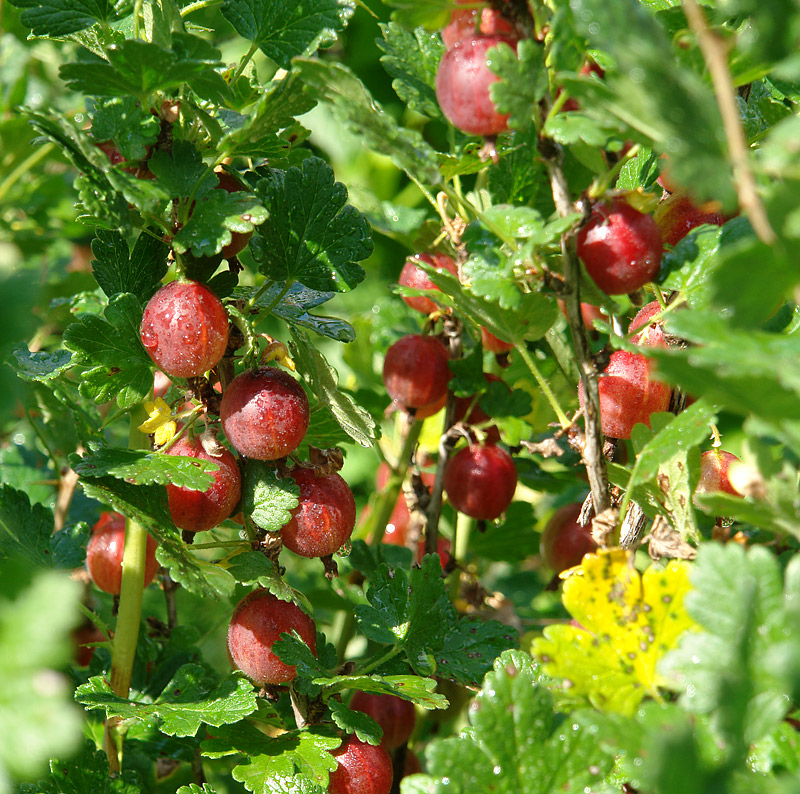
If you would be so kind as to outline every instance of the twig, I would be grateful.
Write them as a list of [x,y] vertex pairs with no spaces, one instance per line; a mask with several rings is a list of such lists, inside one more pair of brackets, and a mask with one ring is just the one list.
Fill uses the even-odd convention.
[[708,27],[704,14],[696,0],[682,0],[682,5],[691,29],[696,36],[711,77],[728,144],[740,205],[747,215],[758,237],[766,244],[774,244],[777,238],[770,224],[757,192],[755,180],[749,166],[747,145],[736,100],[736,94],[728,67],[725,44],[721,38]]
[[[567,290],[561,295],[564,301],[584,393],[585,442],[582,455],[587,471],[596,516],[610,507],[610,502],[606,464],[603,454],[603,436],[600,423],[599,396],[596,371],[580,309],[580,272],[574,236],[565,233],[561,242],[564,280]],[[560,216],[564,217],[575,212],[561,166],[562,153],[560,147],[546,139],[541,139],[540,147],[550,179],[555,206]]]

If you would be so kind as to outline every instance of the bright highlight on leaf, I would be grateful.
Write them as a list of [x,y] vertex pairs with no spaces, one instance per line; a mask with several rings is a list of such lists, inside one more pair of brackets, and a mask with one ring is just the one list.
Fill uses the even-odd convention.
[[172,418],[171,410],[168,404],[160,396],[153,401],[144,401],[144,407],[150,418],[137,427],[140,432],[148,434],[154,434],[154,439],[157,446],[162,446],[172,440],[177,431],[177,424]]
[[658,662],[666,652],[674,648],[680,635],[695,626],[684,607],[684,597],[689,588],[689,564],[673,560],[664,570],[651,566],[641,575],[633,566],[633,553],[616,549],[586,556],[581,566],[564,583],[562,602],[579,625],[556,625],[545,629],[543,638],[535,639],[531,653],[540,660],[546,673],[563,681],[562,686],[571,698],[586,699],[598,709],[631,715],[645,696],[659,698],[659,688],[666,683],[657,671]]

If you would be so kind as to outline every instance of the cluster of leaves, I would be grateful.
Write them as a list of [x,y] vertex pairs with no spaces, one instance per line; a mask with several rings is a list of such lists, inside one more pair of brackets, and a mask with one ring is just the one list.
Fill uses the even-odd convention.
[[[800,755],[792,717],[800,681],[795,593],[800,435],[797,310],[786,299],[797,286],[800,180],[796,150],[800,77],[794,52],[800,16],[791,3],[720,2],[704,8],[711,24],[732,38],[728,61],[759,196],[775,239],[767,245],[745,217],[696,229],[667,254],[656,287],[672,297],[664,328],[682,344],[649,350],[661,376],[697,400],[687,409],[635,428],[626,463],[609,463],[610,480],[645,513],[699,546],[696,562],[653,566],[619,549],[592,556],[564,582],[562,602],[545,591],[545,573],[519,559],[537,552],[536,524],[557,504],[583,497],[574,454],[562,444],[557,462],[531,450],[517,455],[520,480],[533,496],[512,506],[503,524],[470,539],[468,572],[445,581],[435,554],[412,567],[410,550],[356,541],[337,582],[323,583],[319,567],[289,562],[285,571],[226,524],[193,551],[168,515],[164,484],[206,488],[209,468],[147,450],[128,449],[124,422],[152,392],[153,366],[137,337],[143,306],[172,267],[207,284],[223,298],[242,335],[242,362],[256,360],[260,333],[284,337],[312,402],[312,423],[298,455],[346,444],[365,502],[384,405],[373,353],[416,324],[384,288],[400,268],[386,263],[383,282],[370,287],[362,261],[381,263],[430,248],[449,212],[469,222],[458,239],[462,278],[428,270],[439,291],[426,293],[463,322],[465,356],[452,364],[455,395],[476,394],[510,446],[551,436],[554,405],[576,406],[577,366],[556,301],[564,238],[580,223],[580,212],[558,215],[549,184],[556,166],[574,198],[612,186],[655,201],[658,155],[668,152],[674,181],[734,212],[738,198],[717,97],[681,5],[671,0],[584,0],[508,4],[529,37],[496,52],[494,102],[511,120],[487,163],[480,141],[447,127],[435,98],[435,76],[452,2],[397,1],[394,19],[380,24],[379,57],[393,89],[375,99],[374,63],[359,69],[345,39],[359,23],[355,0],[224,2],[219,10],[162,0],[147,4],[15,1],[15,26],[66,45],[72,61],[38,61],[21,34],[3,37],[10,57],[0,64],[0,135],[10,176],[0,182],[0,242],[13,241],[12,262],[58,253],[63,280],[43,295],[49,318],[35,336],[12,312],[34,300],[29,283],[1,276],[23,298],[3,299],[14,335],[0,338],[16,377],[27,385],[24,419],[3,418],[10,440],[0,453],[0,657],[9,683],[0,721],[7,745],[0,750],[0,793],[51,768],[51,776],[21,792],[174,791],[324,792],[342,732],[377,743],[377,723],[345,706],[350,690],[397,694],[432,714],[416,737],[426,744],[426,773],[403,780],[402,791],[613,792],[794,791]],[[164,631],[150,594],[129,696],[115,695],[107,679],[108,649],[99,647],[88,671],[68,667],[69,632],[79,621],[80,588],[59,574],[82,565],[87,534],[102,504],[137,521],[159,540],[158,560],[181,587],[186,628]],[[299,673],[291,692],[266,700],[241,675],[227,672],[219,638],[234,601],[254,585],[315,609],[321,632],[316,657],[294,636],[275,648]],[[242,509],[260,531],[277,532],[297,503],[297,492],[269,466],[250,461],[245,467]],[[751,480],[745,497],[693,493],[712,421],[739,450]],[[114,779],[94,740],[79,750],[79,714],[54,669],[69,669],[91,733],[110,717],[127,732],[124,770]],[[484,383],[480,327],[516,346],[506,375],[514,392]],[[519,651],[516,630],[483,615],[491,589],[512,623],[560,619]],[[361,159],[351,195],[338,179],[351,135],[382,163]],[[345,320],[316,312],[358,286],[364,303]],[[91,240],[91,271],[65,276],[70,247]],[[603,295],[584,277],[581,294],[618,318],[631,306]],[[215,168],[232,162],[243,183],[239,193],[216,190]],[[254,234],[239,262],[219,268],[234,234]],[[480,685],[461,733],[431,728],[437,709],[446,728],[464,724],[458,701]],[[710,541],[733,520],[750,549]],[[631,348],[609,323],[595,347]],[[605,69],[603,81],[580,75],[588,52]],[[161,779],[154,760],[179,762],[183,777]],[[202,757],[214,771],[211,783],[189,782]],[[298,703],[322,710],[316,721],[296,721]],[[360,644],[352,668],[341,669],[354,631]],[[317,54],[339,36],[345,49],[340,59]],[[107,632],[111,603],[102,602],[94,619]],[[97,144],[111,142],[125,162],[115,165]],[[559,92],[579,101],[579,109],[560,113]],[[223,26],[238,33],[235,66]],[[61,104],[52,101],[58,79],[71,91]],[[304,124],[336,132],[317,143]],[[186,397],[180,382],[166,396],[176,406]],[[82,482],[70,503],[69,468]],[[383,192],[390,167],[397,195]],[[337,648],[325,639],[338,623]],[[398,124],[398,103],[411,112]],[[32,150],[34,134],[50,142]]]

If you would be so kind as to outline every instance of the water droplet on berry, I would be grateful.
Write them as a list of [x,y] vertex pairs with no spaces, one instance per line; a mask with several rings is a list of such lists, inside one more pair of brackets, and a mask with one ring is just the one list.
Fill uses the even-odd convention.
[[352,550],[352,541],[348,540],[337,550],[336,554],[341,557],[347,557],[351,554]]

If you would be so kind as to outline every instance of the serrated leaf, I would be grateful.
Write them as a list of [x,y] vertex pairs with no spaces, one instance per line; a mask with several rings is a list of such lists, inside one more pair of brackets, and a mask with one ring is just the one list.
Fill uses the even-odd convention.
[[155,555],[159,563],[169,569],[171,578],[190,591],[206,597],[217,598],[229,598],[233,593],[235,582],[232,576],[220,566],[197,557],[181,541],[179,531],[172,521],[168,506],[165,487],[154,485],[136,485],[106,475],[106,477],[86,478],[82,481],[83,490],[87,495],[136,520],[160,543]]
[[194,490],[205,491],[214,481],[213,473],[220,468],[217,463],[184,456],[178,456],[133,449],[110,447],[96,441],[90,447],[90,453],[81,457],[73,456],[71,460],[74,471],[82,477],[103,477],[107,475],[143,485],[158,484],[172,484],[178,487]]
[[266,85],[259,93],[258,101],[251,111],[240,119],[241,123],[235,125],[224,135],[219,144],[219,150],[231,156],[275,159],[289,144],[279,136],[280,132],[295,123],[295,118],[310,111],[315,105],[315,101],[304,92],[296,73],[292,71],[284,79],[275,79]]
[[[28,779],[45,771],[47,759],[55,755],[71,755],[81,742],[81,715],[71,701],[71,688],[67,679],[55,671],[67,667],[72,653],[69,634],[79,621],[80,586],[63,571],[34,571],[23,557],[0,559],[0,675],[3,685],[0,695],[0,729],[4,738],[0,748],[0,781]],[[47,720],[42,721],[42,714],[48,714]]]
[[143,782],[139,773],[128,768],[116,776],[111,776],[105,752],[97,749],[94,741],[87,741],[80,753],[61,759],[50,760],[50,776],[39,783],[21,786],[18,794],[142,794]]
[[351,710],[338,701],[331,699],[328,703],[332,718],[336,725],[346,733],[356,735],[359,741],[374,745],[378,745],[382,739],[383,731],[376,721],[371,717],[363,712]]
[[612,756],[597,752],[598,736],[596,732],[565,724],[554,709],[551,694],[539,683],[539,674],[528,655],[518,651],[501,654],[483,681],[482,688],[469,712],[470,726],[458,736],[433,740],[426,750],[427,774],[411,776],[402,783],[403,794],[469,794],[479,791],[491,791],[497,794],[549,794],[595,790],[612,766]]
[[32,29],[33,35],[50,37],[63,36],[90,27],[96,22],[109,22],[115,20],[119,14],[117,4],[106,0],[49,0],[45,3],[34,0],[15,0],[13,6],[23,9],[21,20],[24,25]]
[[408,700],[427,709],[443,709],[448,707],[448,700],[444,695],[436,693],[436,681],[430,678],[408,675],[388,675],[384,676],[374,675],[339,675],[332,677],[314,679],[313,683],[324,687],[326,700],[336,693],[351,689],[377,694],[388,694]]
[[154,43],[130,38],[105,50],[106,60],[98,58],[62,65],[59,71],[60,76],[72,90],[94,96],[129,96],[140,97],[157,90],[168,91],[203,76],[205,72],[221,65],[219,51],[201,38],[192,34],[175,32],[172,36],[172,46],[169,50]]
[[260,178],[255,189],[258,196],[270,210],[270,219],[261,226],[251,244],[251,252],[262,273],[274,281],[296,280],[315,290],[343,292],[351,290],[363,280],[365,273],[357,262],[369,256],[373,249],[367,220],[353,207],[346,204],[347,192],[343,184],[335,181],[332,169],[322,159],[311,157],[303,162],[302,167],[281,171],[274,169],[259,169]]
[[25,343],[21,342],[13,347],[11,351],[14,360],[9,362],[19,377],[27,381],[47,382],[58,377],[69,369],[72,365],[72,353],[68,350],[59,350],[52,352],[31,352]]
[[196,256],[211,256],[218,253],[231,242],[232,233],[251,233],[255,227],[267,220],[268,212],[261,202],[244,191],[229,193],[223,190],[211,190],[198,199],[186,224],[173,239],[173,247],[181,254],[190,249]]
[[439,62],[444,52],[444,46],[438,33],[430,33],[420,28],[410,32],[397,24],[391,22],[379,25],[384,38],[377,40],[378,47],[385,53],[379,60],[392,78],[392,87],[407,107],[432,119],[441,119],[442,115],[435,92],[435,81]]
[[143,109],[139,101],[133,97],[115,97],[111,99],[97,101],[93,107],[91,132],[94,140],[101,142],[114,140],[121,155],[127,160],[141,160],[147,155],[147,147],[155,143],[161,130],[157,117]]
[[686,598],[686,608],[701,630],[685,635],[677,649],[664,659],[661,670],[681,693],[681,703],[690,713],[711,715],[713,728],[734,747],[745,745],[764,737],[783,719],[800,679],[800,635],[797,629],[797,601],[800,596],[800,566],[793,558],[782,578],[779,561],[766,548],[758,547],[746,550],[737,544],[706,543],[701,546],[692,575],[692,589]]
[[390,157],[396,166],[405,171],[416,180],[433,188],[441,183],[436,153],[419,132],[400,127],[395,120],[375,101],[359,78],[345,66],[332,62],[307,59],[296,59],[295,65],[306,88],[317,101],[329,104],[338,120],[374,151]]
[[518,647],[519,639],[516,630],[497,621],[464,616],[444,634],[441,649],[434,653],[437,664],[437,676],[449,678],[463,684],[473,684],[478,682],[491,667],[494,661],[502,652]]
[[262,52],[281,67],[288,70],[294,56],[311,55],[319,46],[328,46],[344,28],[355,9],[355,0],[317,0],[312,4],[300,4],[286,0],[225,0],[222,6],[222,13],[240,35],[257,45]]
[[292,517],[291,511],[298,507],[299,487],[291,477],[279,477],[275,467],[268,462],[249,459],[245,464],[242,492],[242,511],[251,517],[254,523],[262,529],[271,532],[278,532]]
[[283,291],[284,285],[279,282],[258,298],[257,305],[264,306],[271,306],[271,312],[288,323],[310,329],[321,336],[331,338],[341,342],[352,342],[355,338],[355,330],[351,324],[341,319],[312,314],[309,310],[333,298],[336,293],[313,290],[298,282],[290,287],[277,304],[273,304],[277,294]]
[[413,669],[422,676],[431,673],[431,653],[442,648],[444,635],[457,623],[457,614],[446,592],[441,575],[441,565],[437,555],[427,555],[419,568],[414,568],[408,573],[402,569],[391,569],[385,565],[380,566],[372,576],[367,594],[368,604],[355,605],[354,611],[360,626],[367,638],[385,645],[396,645],[404,650]]
[[175,141],[170,152],[154,151],[148,162],[148,167],[172,197],[185,197],[202,195],[216,186],[215,177],[203,160],[202,156],[189,141]]
[[143,310],[134,295],[123,293],[110,300],[102,318],[94,315],[86,315],[66,328],[64,335],[64,344],[75,353],[74,360],[85,367],[80,386],[80,393],[98,403],[107,402],[116,397],[119,408],[127,408],[144,400],[152,387],[152,362],[142,345],[138,334]]
[[198,785],[193,783],[193,784],[182,786],[176,791],[176,794],[216,794],[216,789],[212,787],[207,783],[203,783],[202,788]]
[[366,410],[357,405],[350,395],[339,390],[335,371],[316,347],[310,344],[308,337],[300,329],[291,328],[293,338],[290,345],[298,370],[309,385],[318,402],[329,408],[336,420],[349,437],[362,446],[369,447],[378,436],[377,424]]
[[694,626],[683,601],[689,589],[689,565],[672,560],[663,571],[652,565],[641,575],[633,566],[633,553],[618,549],[585,556],[581,565],[564,583],[562,599],[566,608],[579,625],[558,625],[547,627],[542,638],[534,640],[532,650],[546,674],[564,680],[563,690],[570,699],[587,699],[598,709],[632,716],[644,696],[658,697],[659,689],[667,683],[656,667],[666,652],[676,646],[679,636]]
[[489,69],[499,77],[500,81],[491,85],[490,94],[493,102],[500,113],[509,114],[508,125],[511,129],[522,128],[531,123],[539,102],[548,91],[548,78],[544,60],[544,46],[533,39],[521,39],[516,46],[516,51],[505,42],[489,49],[486,54],[486,62]]
[[248,586],[255,585],[263,587],[282,600],[293,601],[297,599],[297,593],[282,577],[279,569],[274,562],[258,551],[247,551],[232,557],[227,568],[228,572],[238,582]]
[[251,683],[235,673],[220,681],[205,668],[197,664],[184,664],[178,670],[154,703],[139,702],[114,695],[106,678],[98,675],[76,689],[76,700],[91,709],[103,709],[108,716],[117,716],[127,720],[146,721],[158,717],[160,730],[167,735],[183,737],[195,735],[201,724],[216,726],[237,722],[257,709],[256,692]]
[[291,731],[270,739],[266,742],[262,753],[250,755],[249,763],[235,767],[232,774],[234,778],[255,794],[273,794],[280,791],[289,794],[323,791],[327,789],[328,776],[338,765],[331,753],[341,742],[340,738],[320,727],[313,727],[302,731]]
[[5,558],[18,555],[37,566],[47,568],[54,567],[56,563],[52,550],[51,543],[54,521],[52,511],[38,503],[31,504],[27,494],[8,485],[1,485],[0,490],[0,550]]
[[168,246],[159,239],[145,232],[141,232],[135,243],[133,251],[129,250],[126,240],[119,232],[99,230],[92,244],[92,252],[95,259],[92,263],[93,274],[99,285],[109,299],[120,293],[131,293],[142,302],[147,301],[161,285],[161,281],[167,272],[168,266],[167,262]]

